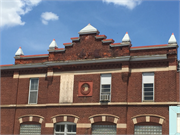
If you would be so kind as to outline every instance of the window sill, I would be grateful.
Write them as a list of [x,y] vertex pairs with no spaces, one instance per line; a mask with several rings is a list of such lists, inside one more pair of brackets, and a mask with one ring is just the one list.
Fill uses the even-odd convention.
[[141,102],[156,102],[153,100],[144,100]]

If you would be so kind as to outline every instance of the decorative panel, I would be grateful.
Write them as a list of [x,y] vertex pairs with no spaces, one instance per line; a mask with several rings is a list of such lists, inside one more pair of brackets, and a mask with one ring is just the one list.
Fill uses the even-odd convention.
[[72,74],[63,74],[62,76],[61,74],[60,85],[60,103],[72,103],[73,101],[73,95],[74,79],[74,75]]
[[92,96],[93,84],[93,82],[79,82],[78,96]]

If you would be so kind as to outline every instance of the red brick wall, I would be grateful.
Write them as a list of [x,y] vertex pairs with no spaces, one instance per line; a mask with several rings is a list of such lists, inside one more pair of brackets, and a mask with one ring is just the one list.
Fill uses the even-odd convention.
[[164,49],[160,48],[162,49],[154,49],[140,50],[131,50],[130,53],[131,56],[135,56],[146,55],[152,55],[163,54],[167,54],[168,50],[169,49]]
[[[132,73],[131,74],[125,73],[112,73],[111,97],[111,102],[142,102],[142,73]],[[74,84],[73,103],[84,103],[99,102],[100,92],[100,74],[90,74],[86,75],[74,75]],[[2,104],[16,104],[17,99],[17,104],[28,104],[29,89],[29,85],[30,79],[28,78],[13,79],[11,75],[8,77],[1,77],[1,93],[2,97],[1,100]],[[179,84],[178,78],[179,74],[175,71],[161,71],[159,72],[155,72],[155,101],[158,102],[176,102],[178,98],[178,82]],[[59,103],[60,81],[60,76],[55,76],[53,77],[40,77],[39,80],[38,100],[38,104],[53,103]],[[78,97],[78,84],[82,81],[93,81],[93,92],[91,97]],[[18,93],[16,92],[18,88]],[[16,99],[16,94],[18,98]]]
[[[162,127],[163,134],[168,134],[169,132],[168,128],[169,126],[169,115],[168,106],[128,106],[130,107],[122,106],[110,106],[104,105],[102,106],[91,106],[61,107],[50,107],[46,108],[42,107],[32,108],[26,108],[22,109],[20,108],[16,109],[15,123],[14,132],[15,134],[19,134],[20,130],[20,124],[18,118],[23,115],[32,114],[40,115],[44,117],[45,117],[45,119],[42,123],[41,128],[41,133],[44,134],[53,134],[54,130],[51,128],[45,127],[45,123],[52,123],[51,117],[58,114],[73,114],[79,116],[78,124],[79,123],[90,123],[89,118],[91,116],[97,114],[111,114],[115,115],[119,117],[118,123],[127,123],[127,129],[117,129],[117,133],[120,134],[126,133],[129,134],[133,134],[134,132],[134,126],[133,122],[131,118],[134,116],[141,114],[154,114],[159,115],[165,117],[165,121],[163,122]],[[4,109],[1,114],[2,121],[3,120],[1,124],[2,129],[2,133],[7,133],[12,134],[13,130],[14,116],[14,109]],[[87,133],[89,134],[91,133],[91,129],[81,128],[77,128],[77,134],[83,134]],[[149,121],[157,121],[158,123],[158,118],[154,119],[152,116]],[[146,120],[142,117],[142,122]],[[101,120],[98,121],[101,122]]]
[[[99,102],[100,92],[100,74],[90,74],[86,75],[75,75],[74,78],[74,86],[73,101],[75,103],[84,103]],[[79,82],[81,82],[82,81],[92,81],[93,83],[93,89],[92,96],[90,97],[82,97],[78,96],[78,90]]]
[[15,117],[15,109],[13,108],[1,108],[1,134],[13,134],[14,130],[14,126],[15,122],[14,123]]
[[18,82],[18,79],[13,79],[13,75],[9,75],[11,76],[8,76],[4,77],[6,76],[1,77],[1,104],[16,104],[16,100],[17,100],[16,98],[18,86],[17,87]]
[[[132,120],[130,119],[134,116],[142,114],[154,114],[159,115],[165,117],[165,120],[162,125],[162,134],[169,134],[169,113],[168,106],[131,106],[133,107],[128,107],[127,120],[127,134],[134,134],[134,124]],[[152,119],[150,116],[150,121],[151,123]]]
[[176,82],[177,86],[176,84],[177,94],[177,101],[180,102],[180,76],[179,72],[177,72],[176,79],[177,79]]
[[128,102],[141,102],[142,100],[142,73],[131,73],[129,78],[128,87],[128,95],[127,99],[128,97]]

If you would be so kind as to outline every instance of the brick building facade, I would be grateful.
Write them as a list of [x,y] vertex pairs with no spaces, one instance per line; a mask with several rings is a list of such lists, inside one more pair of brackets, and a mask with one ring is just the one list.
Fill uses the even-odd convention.
[[15,55],[15,64],[11,65],[1,65],[1,134],[21,134],[34,133],[63,135],[78,134],[146,134],[169,134],[169,126],[170,121],[169,116],[169,108],[173,106],[177,107],[180,102],[179,95],[179,72],[177,72],[177,50],[178,46],[174,35],[172,34],[167,44],[146,46],[133,47],[127,32],[120,43],[114,43],[114,39],[109,39],[104,35],[99,35],[99,31],[89,24],[79,32],[79,37],[71,38],[72,43],[64,43],[65,48],[58,48],[54,39],[49,46],[49,54],[39,55],[24,55],[20,47]]

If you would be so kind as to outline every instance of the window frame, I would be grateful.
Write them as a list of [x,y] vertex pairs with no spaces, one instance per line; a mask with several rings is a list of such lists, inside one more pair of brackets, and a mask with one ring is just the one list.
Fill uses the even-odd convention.
[[[19,135],[24,135],[26,133],[22,133],[22,130],[23,126],[28,125],[34,126],[37,125],[40,127],[40,135],[41,135],[42,127],[42,125],[38,123],[37,124],[33,123],[32,124],[30,123],[24,123],[20,124],[20,126]],[[38,128],[37,126],[36,128]],[[29,131],[29,130],[28,129],[28,131]],[[32,132],[32,134],[33,134],[33,133]]]
[[[180,133],[180,113],[177,113],[177,133]],[[179,127],[179,128],[178,129],[178,127]]]
[[[28,100],[28,104],[37,104],[38,102],[38,98],[39,84],[39,78],[30,78],[29,83],[29,93]],[[37,92],[36,103],[30,103],[30,94],[32,91]],[[34,79],[38,79],[37,86],[37,90],[31,90],[31,81]]]
[[[70,122],[57,122],[59,123],[55,123],[54,126],[54,135],[59,134],[64,134],[65,135],[72,134],[76,135],[76,132],[67,132],[68,128],[67,129],[68,125],[75,125],[76,126],[76,130],[77,130],[77,126],[76,123]],[[56,126],[57,125],[64,125],[64,130],[65,128],[64,132],[58,132],[55,130]]]
[[[155,131],[153,130],[152,129],[156,127],[157,130],[159,128],[161,132],[161,133],[157,134],[158,135],[162,135],[162,129],[162,125],[134,125],[134,135],[140,135],[136,132],[146,132],[144,133],[150,132],[152,132],[147,134],[150,134],[155,135],[153,134],[151,133]],[[148,128],[152,130],[150,130],[146,131]],[[139,129],[141,131],[138,131],[138,127]],[[156,133],[157,133],[157,132],[156,131]],[[143,130],[144,130],[144,131],[143,131]]]
[[[100,102],[104,102],[106,101],[102,101],[101,99],[102,91],[102,85],[110,85],[110,92],[109,97],[109,101],[106,102],[110,102],[111,102],[111,90],[112,78],[112,74],[110,73],[106,74],[101,74],[100,77],[100,99],[99,97],[100,101]],[[110,75],[111,80],[110,84],[102,84],[101,80],[103,75]]]
[[[143,73],[142,74],[142,102],[154,102],[155,100],[155,73],[153,72],[145,72]],[[144,90],[144,84],[153,84],[153,100],[145,100],[144,97],[145,97],[144,94],[145,93]],[[143,75],[145,74],[153,74],[153,78],[154,77],[153,83],[144,83],[143,80]]]

